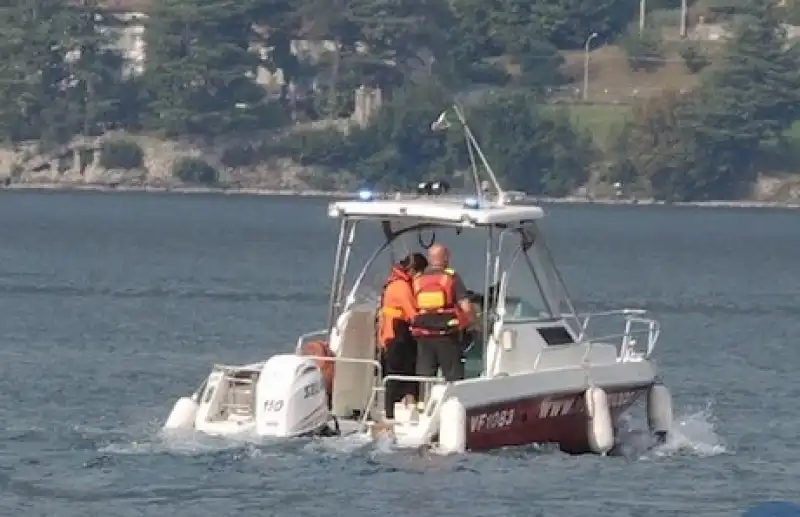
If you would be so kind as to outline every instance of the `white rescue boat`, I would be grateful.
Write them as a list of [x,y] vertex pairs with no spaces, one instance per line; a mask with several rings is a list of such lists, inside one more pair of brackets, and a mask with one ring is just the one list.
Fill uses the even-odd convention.
[[[452,107],[489,178],[473,197],[447,196],[445,184],[422,184],[418,195],[387,200],[362,192],[357,200],[331,202],[328,216],[341,220],[326,328],[300,336],[295,350],[244,366],[215,365],[207,379],[194,394],[178,399],[164,427],[168,429],[192,429],[213,435],[228,436],[250,433],[264,438],[388,432],[403,446],[435,446],[448,453],[536,443],[556,443],[566,452],[607,454],[614,446],[620,416],[640,399],[646,401],[649,426],[659,440],[665,440],[672,421],[671,397],[660,381],[652,357],[660,333],[659,324],[642,309],[625,309],[593,314],[576,314],[539,225],[545,214],[540,207],[509,201],[469,129],[459,106]],[[383,375],[376,357],[376,305],[363,284],[368,272],[383,272],[406,237],[413,235],[424,250],[443,236],[456,240],[469,231],[483,240],[480,315],[473,344],[465,354],[467,378],[449,383],[438,377]],[[346,276],[357,234],[363,227],[382,232],[384,240],[366,261],[344,297]],[[395,404],[394,419],[387,422],[382,402],[386,383],[401,380],[421,383],[421,401]],[[618,319],[619,331],[597,336],[596,323]],[[477,164],[473,163],[475,185],[480,184]]]

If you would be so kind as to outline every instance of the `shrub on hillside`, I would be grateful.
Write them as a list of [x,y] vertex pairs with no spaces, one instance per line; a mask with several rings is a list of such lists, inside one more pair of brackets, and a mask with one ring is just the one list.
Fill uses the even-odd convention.
[[199,158],[190,157],[186,157],[180,159],[173,164],[171,172],[173,177],[185,183],[208,185],[213,185],[217,183],[219,178],[218,172],[215,168],[205,161]]
[[634,71],[643,70],[647,72],[653,72],[662,66],[664,60],[664,56],[660,36],[656,30],[652,29],[646,29],[640,33],[638,27],[631,26],[626,36],[622,39],[620,43],[627,55],[629,67]]
[[684,61],[686,67],[690,73],[695,74],[701,71],[710,64],[710,59],[694,45],[688,45],[682,49],[680,54]]
[[792,3],[788,3],[780,7],[779,10],[780,15],[783,22],[784,23],[795,26],[800,25],[800,4],[796,2]]
[[680,25],[681,10],[679,9],[655,9],[648,14],[648,22],[660,27],[679,27]]
[[342,132],[334,128],[325,129],[311,129],[292,133],[276,141],[266,144],[264,152],[274,156],[280,156],[290,158],[302,165],[314,165],[330,167],[335,169],[346,167],[358,157],[351,155],[350,141]]
[[250,143],[236,143],[224,149],[220,158],[221,162],[224,166],[233,168],[240,167],[245,167],[255,165],[261,162],[264,158],[260,148]]
[[101,148],[100,165],[106,169],[123,169],[128,170],[142,167],[144,159],[144,153],[140,145],[134,141],[126,140],[112,140],[103,142]]

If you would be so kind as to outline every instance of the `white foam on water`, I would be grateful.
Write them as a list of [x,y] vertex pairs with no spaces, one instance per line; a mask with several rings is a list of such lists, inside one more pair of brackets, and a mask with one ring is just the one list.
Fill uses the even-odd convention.
[[309,454],[353,454],[371,448],[391,450],[391,443],[381,444],[380,440],[372,440],[368,435],[347,430],[343,436],[306,438],[275,438],[259,436],[250,431],[230,436],[212,436],[193,430],[165,430],[152,421],[145,429],[138,429],[138,432],[130,432],[97,450],[101,453],[127,455],[146,455],[167,454],[187,456],[196,456],[220,452],[241,450],[250,451],[252,456],[273,454],[275,446],[286,452],[286,446]]
[[[99,453],[126,455],[143,455],[166,454],[193,456],[236,450],[251,451],[246,455],[281,454],[278,450],[270,452],[271,446],[280,446],[280,451],[286,451],[285,446],[295,444],[295,452],[314,454],[348,455],[366,452],[371,455],[382,455],[419,449],[419,447],[409,448],[397,443],[389,435],[380,435],[374,439],[366,433],[354,432],[354,429],[343,429],[344,435],[335,437],[286,439],[266,438],[247,433],[230,437],[214,437],[193,431],[162,430],[155,422],[149,422],[146,430],[141,428],[136,432],[124,432],[110,443],[97,449]],[[712,401],[700,409],[692,408],[677,411],[666,443],[656,446],[654,437],[648,432],[646,418],[635,413],[624,416],[619,437],[621,453],[625,456],[645,460],[665,457],[687,455],[706,457],[733,453],[717,431]],[[432,446],[426,453],[437,456],[452,455]],[[547,450],[531,449],[536,454],[547,454]]]
[[723,439],[716,431],[716,419],[712,410],[712,403],[710,402],[703,409],[686,414],[680,415],[676,417],[668,435],[667,442],[654,450],[654,454],[662,456],[674,454],[692,454],[698,456],[715,456],[725,454],[732,454],[732,450],[727,447]]
[[319,438],[315,438],[305,445],[304,450],[308,452],[315,453],[352,454],[373,446],[373,440],[368,436],[361,433],[354,433],[341,436]]
[[239,435],[222,437],[216,437],[191,430],[173,430],[151,429],[140,439],[111,443],[98,449],[98,452],[125,455],[137,455],[170,454],[190,456],[254,447],[265,445],[275,441],[256,436],[251,433],[243,433]]
[[690,455],[706,457],[732,453],[718,433],[716,427],[716,419],[713,413],[713,403],[709,402],[700,410],[690,408],[676,413],[665,444],[657,445],[655,439],[650,433],[645,419],[637,416],[627,415],[622,423],[619,440],[622,454],[626,456],[637,456],[643,459],[681,455]]

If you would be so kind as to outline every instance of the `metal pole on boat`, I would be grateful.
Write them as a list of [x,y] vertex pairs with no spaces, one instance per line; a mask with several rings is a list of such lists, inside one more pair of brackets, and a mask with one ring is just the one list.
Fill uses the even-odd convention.
[[484,296],[482,320],[481,342],[482,352],[481,356],[482,358],[481,375],[486,375],[486,348],[489,336],[489,307],[494,305],[490,303],[489,292],[493,278],[493,269],[492,265],[493,251],[493,227],[489,226],[487,232],[487,238],[485,254],[485,263]]
[[505,204],[505,194],[498,181],[496,175],[479,145],[466,120],[466,118],[460,106],[456,103],[453,107],[456,114],[462,126],[469,141],[481,160],[498,194],[498,204]]
[[680,32],[681,39],[685,39],[687,35],[687,26],[688,4],[687,0],[681,0]]
[[345,218],[340,224],[340,228],[335,259],[334,261],[332,282],[329,303],[329,310],[327,326],[328,329],[332,328],[336,302],[337,294],[339,290],[339,285],[340,279],[339,270],[341,262],[343,245],[345,240],[347,221]]
[[344,285],[344,279],[352,249],[352,245],[354,241],[356,226],[356,221],[349,221],[349,231],[345,247],[344,254],[341,266],[341,270],[339,286],[336,302],[337,307],[341,304],[341,300],[343,295]]
[[474,152],[473,147],[468,135],[465,131],[465,142],[467,147],[470,164],[473,178],[473,182],[475,187],[477,200],[481,203],[483,202],[483,189],[481,188],[481,184],[478,171],[478,166],[475,160]]
[[574,321],[579,329],[581,324],[580,319],[577,315],[574,307],[565,281],[560,271],[555,262],[553,254],[544,237],[540,234],[537,234],[537,239],[544,252],[546,259],[549,263],[549,267],[555,274],[561,292],[559,298],[563,298],[562,302],[566,303],[567,307],[571,314]]

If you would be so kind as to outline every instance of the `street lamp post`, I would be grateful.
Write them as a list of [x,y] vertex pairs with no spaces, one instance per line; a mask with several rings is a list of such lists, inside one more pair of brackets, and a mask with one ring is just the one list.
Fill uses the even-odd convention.
[[687,31],[687,13],[688,9],[687,0],[681,0],[681,8],[680,31],[680,37],[685,39]]
[[590,49],[590,42],[599,35],[594,31],[587,39],[585,43],[585,51],[584,70],[583,93],[582,97],[584,101],[588,100],[589,69]]
[[646,8],[646,0],[640,0],[639,25],[639,31],[641,35],[644,30],[645,26]]

